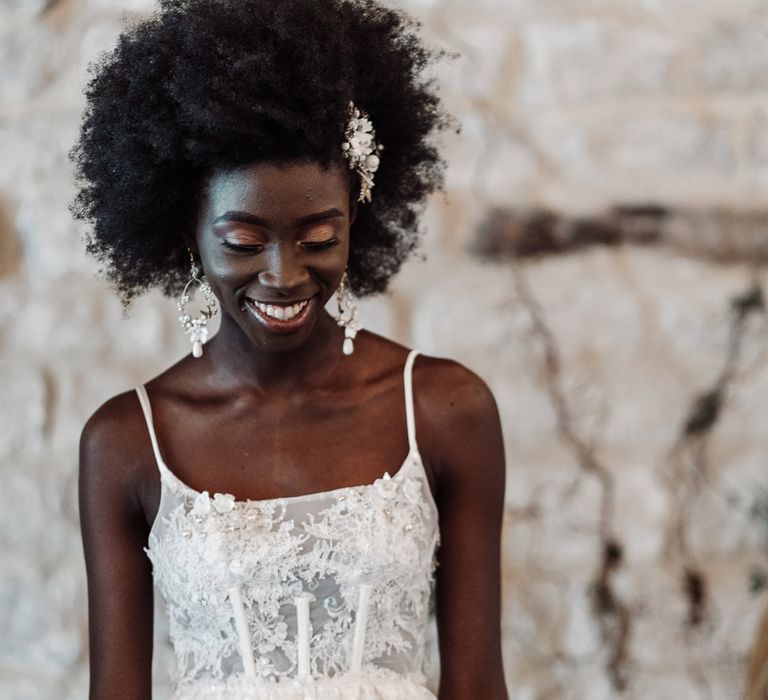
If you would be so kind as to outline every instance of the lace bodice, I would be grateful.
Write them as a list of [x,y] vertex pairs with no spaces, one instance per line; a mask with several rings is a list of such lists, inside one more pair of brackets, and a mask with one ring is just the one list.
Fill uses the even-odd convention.
[[[254,501],[237,501],[232,494],[199,492],[184,484],[165,464],[159,452],[148,396],[143,386],[137,388],[161,476],[161,503],[145,550],[152,563],[155,584],[165,600],[175,658],[171,674],[179,698],[301,698],[309,697],[434,698],[424,687],[424,644],[438,539],[438,514],[416,444],[411,375],[416,351],[410,351],[404,371],[404,381],[409,453],[394,475],[387,473],[373,483],[300,496]],[[309,687],[315,695],[304,695]]]

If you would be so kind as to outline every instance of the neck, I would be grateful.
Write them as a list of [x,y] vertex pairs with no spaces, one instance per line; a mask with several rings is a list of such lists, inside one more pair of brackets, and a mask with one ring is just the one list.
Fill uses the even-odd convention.
[[304,392],[309,388],[321,386],[342,360],[350,361],[342,354],[343,331],[326,311],[322,311],[305,342],[296,348],[282,351],[267,351],[256,346],[226,314],[222,317],[221,326],[215,337],[204,345],[204,355],[212,369],[211,378],[217,385],[231,387],[235,386],[247,387],[266,395],[288,395]]

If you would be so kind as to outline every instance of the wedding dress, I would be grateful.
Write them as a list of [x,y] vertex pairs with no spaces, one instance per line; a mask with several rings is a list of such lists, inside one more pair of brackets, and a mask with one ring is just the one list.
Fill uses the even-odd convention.
[[161,478],[161,502],[145,551],[152,563],[154,583],[165,601],[174,656],[170,671],[174,689],[172,700],[435,700],[424,675],[425,639],[439,534],[438,513],[416,443],[411,374],[417,350],[409,352],[403,374],[409,453],[395,474],[385,473],[373,483],[292,497],[238,501],[229,493],[198,492],[181,481],[166,465],[159,452],[148,395],[143,385],[137,388]]

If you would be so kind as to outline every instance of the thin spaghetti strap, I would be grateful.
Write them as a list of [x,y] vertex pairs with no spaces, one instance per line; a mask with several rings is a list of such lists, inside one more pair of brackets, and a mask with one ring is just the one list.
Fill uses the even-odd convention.
[[135,388],[144,416],[147,426],[154,454],[158,468],[161,472],[164,465],[159,449],[158,443],[154,427],[150,402],[144,385],[140,385]]
[[406,414],[409,448],[411,452],[418,454],[418,449],[416,441],[412,383],[412,369],[415,358],[419,353],[417,350],[411,350],[406,361],[404,371],[404,378]]

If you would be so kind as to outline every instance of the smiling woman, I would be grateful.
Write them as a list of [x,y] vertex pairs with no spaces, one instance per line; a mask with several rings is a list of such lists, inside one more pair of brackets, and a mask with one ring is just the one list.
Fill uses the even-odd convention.
[[258,347],[269,349],[285,348],[304,342],[340,281],[349,257],[350,229],[354,221],[357,205],[350,195],[349,177],[339,165],[325,168],[315,163],[298,163],[287,165],[261,163],[230,171],[218,171],[206,180],[203,190],[200,223],[194,243],[205,263],[214,292],[231,318],[235,318],[241,331]]
[[[150,286],[181,296],[178,310],[194,352],[143,385],[110,399],[90,416],[81,437],[80,514],[88,582],[91,700],[152,698],[153,583],[165,600],[174,652],[173,700],[430,700],[506,699],[500,652],[500,533],[504,485],[504,454],[496,402],[481,378],[452,360],[430,357],[359,327],[352,297],[382,292],[419,240],[418,215],[427,195],[441,184],[442,162],[430,139],[447,122],[424,71],[432,59],[407,16],[367,0],[165,0],[156,15],[127,32],[95,70],[79,142],[73,150],[82,186],[72,210],[92,225],[87,251],[98,257],[125,303]],[[427,624],[434,594],[442,674],[437,689],[425,674]],[[197,317],[187,310],[194,285],[208,303]],[[207,321],[220,311],[220,331],[208,341]],[[334,293],[340,308],[336,319],[324,309]]]

